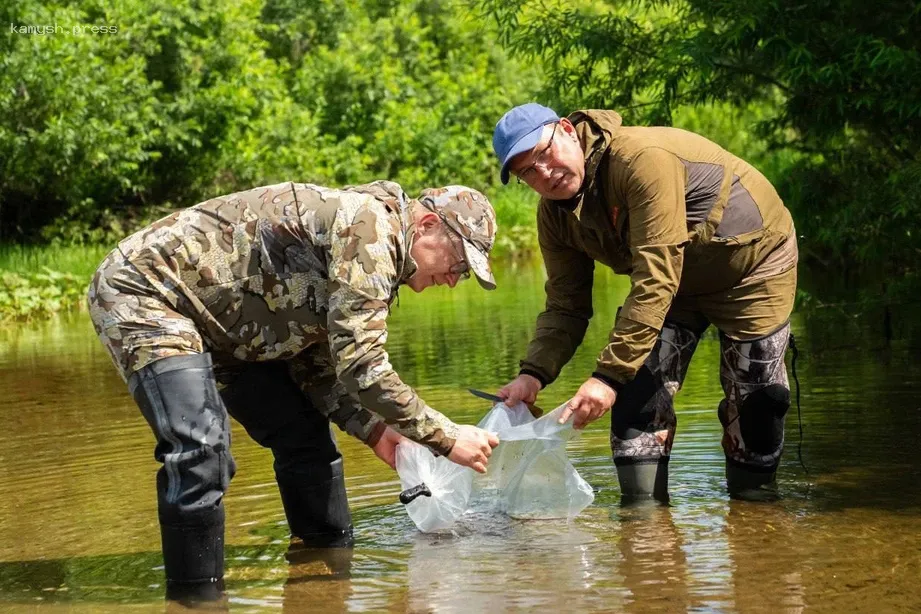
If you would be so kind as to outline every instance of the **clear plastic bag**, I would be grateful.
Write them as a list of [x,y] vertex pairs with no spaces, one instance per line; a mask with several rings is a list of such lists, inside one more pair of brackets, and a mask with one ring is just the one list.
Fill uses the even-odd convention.
[[437,457],[426,447],[410,441],[405,441],[396,447],[396,466],[403,490],[401,499],[408,514],[419,529],[425,533],[449,528],[466,511],[472,490],[472,485],[475,472],[469,468],[458,465],[443,457]]
[[513,517],[530,519],[573,518],[594,500],[593,490],[580,476],[566,455],[564,443],[576,435],[571,420],[560,426],[558,419],[566,404],[535,420],[523,403],[510,408],[499,402],[479,423],[479,427],[498,434],[500,443],[490,458],[487,475],[481,475],[441,457],[436,458],[427,448],[410,442],[397,447],[397,469],[405,495],[413,491],[431,494],[418,496],[405,504],[407,512],[421,531],[428,532],[449,528],[471,505],[471,498],[475,493],[477,506],[507,514]]

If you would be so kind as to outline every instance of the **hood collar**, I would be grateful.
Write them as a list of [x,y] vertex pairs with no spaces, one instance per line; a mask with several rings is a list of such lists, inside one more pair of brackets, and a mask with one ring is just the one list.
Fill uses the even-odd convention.
[[397,277],[393,289],[394,296],[396,296],[399,286],[407,281],[417,271],[417,266],[411,255],[411,249],[414,238],[414,229],[413,204],[417,202],[407,196],[400,185],[394,182],[385,180],[378,180],[367,184],[347,186],[345,190],[367,194],[384,203],[389,210],[399,215],[403,237],[403,244],[404,248],[402,256],[398,255],[397,268]]
[[584,202],[584,195],[592,190],[596,181],[596,173],[601,162],[615,132],[622,125],[622,118],[617,112],[604,110],[575,111],[567,117],[574,125],[583,151],[585,163],[585,174],[582,185],[576,195],[568,199],[562,200],[547,200],[566,209],[574,214],[577,219],[581,219],[582,209]]

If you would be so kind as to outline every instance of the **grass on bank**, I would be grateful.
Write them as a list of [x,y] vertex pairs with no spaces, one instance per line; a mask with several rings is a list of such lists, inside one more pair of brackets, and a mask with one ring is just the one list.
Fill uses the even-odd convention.
[[107,246],[35,246],[7,245],[0,247],[0,323],[7,325],[14,322],[48,317],[56,313],[79,308],[83,303],[89,281],[93,272],[111,248]]
[[[4,325],[49,317],[59,312],[82,308],[88,284],[94,271],[112,246],[68,246],[48,245],[44,246],[0,245],[0,324]],[[513,185],[494,190],[487,194],[496,210],[499,232],[493,254],[498,258],[522,258],[534,253],[536,249],[535,209],[537,197],[524,186]]]

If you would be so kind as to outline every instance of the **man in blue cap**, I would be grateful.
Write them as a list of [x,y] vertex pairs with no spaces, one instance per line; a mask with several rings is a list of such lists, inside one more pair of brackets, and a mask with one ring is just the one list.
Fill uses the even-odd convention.
[[711,323],[719,330],[721,346],[720,378],[725,395],[719,406],[730,495],[747,499],[776,496],[775,476],[783,445],[783,427],[790,396],[784,361],[796,283],[797,246],[792,218],[770,182],[749,164],[701,136],[671,127],[625,127],[614,111],[576,111],[564,119],[545,106],[531,103],[513,108],[497,122],[492,143],[500,162],[503,184],[513,175],[542,196],[537,211],[539,243],[548,275],[546,310],[541,314],[518,377],[498,392],[509,403],[534,401],[540,389],[554,381],[582,341],[592,312],[592,289],[595,261],[631,277],[631,287],[593,371],[572,399],[563,419],[573,416],[577,429],[602,416],[612,407],[611,444],[624,502],[651,498],[667,501],[668,462],[677,424],[673,403],[701,334]]

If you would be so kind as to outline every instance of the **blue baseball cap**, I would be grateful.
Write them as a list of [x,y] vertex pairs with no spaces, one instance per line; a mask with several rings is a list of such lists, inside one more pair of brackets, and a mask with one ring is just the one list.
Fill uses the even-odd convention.
[[518,106],[505,113],[496,125],[493,137],[493,144],[494,150],[501,163],[501,180],[503,184],[507,184],[509,180],[508,164],[514,156],[532,149],[540,141],[542,130],[545,125],[557,122],[561,119],[552,109],[536,103],[527,103]]

